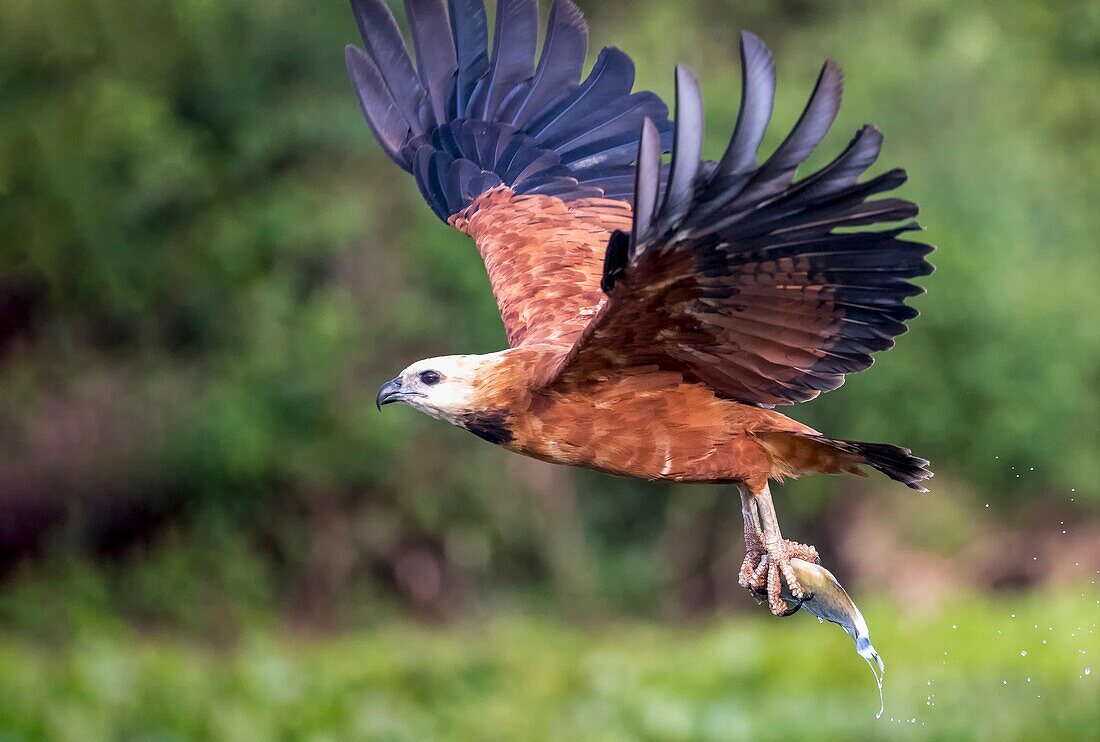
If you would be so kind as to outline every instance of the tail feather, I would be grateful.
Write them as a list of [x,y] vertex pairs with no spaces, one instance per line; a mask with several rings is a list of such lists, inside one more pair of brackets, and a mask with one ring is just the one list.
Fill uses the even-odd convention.
[[864,442],[830,438],[811,432],[776,431],[758,434],[758,438],[765,446],[772,457],[775,467],[773,477],[797,476],[813,472],[836,474],[841,473],[864,474],[858,467],[868,465],[913,489],[922,492],[928,491],[921,483],[933,476],[928,460],[914,456],[909,449],[889,444]]
[[934,473],[929,469],[930,461],[914,456],[909,449],[889,444],[853,441],[818,437],[819,441],[841,452],[850,454],[860,459],[860,463],[864,463],[911,488],[920,492],[929,491],[920,483],[932,477]]

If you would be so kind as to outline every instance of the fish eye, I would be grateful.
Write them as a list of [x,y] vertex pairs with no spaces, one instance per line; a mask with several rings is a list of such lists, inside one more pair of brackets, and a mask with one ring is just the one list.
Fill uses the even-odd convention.
[[422,384],[429,386],[433,386],[437,384],[441,381],[441,375],[436,370],[426,370],[419,373],[419,379]]

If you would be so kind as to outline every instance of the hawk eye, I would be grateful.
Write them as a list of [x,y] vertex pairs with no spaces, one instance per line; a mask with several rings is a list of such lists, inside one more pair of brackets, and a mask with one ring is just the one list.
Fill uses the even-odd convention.
[[420,372],[419,377],[420,382],[425,385],[430,386],[438,384],[441,380],[440,374],[434,370],[427,370]]

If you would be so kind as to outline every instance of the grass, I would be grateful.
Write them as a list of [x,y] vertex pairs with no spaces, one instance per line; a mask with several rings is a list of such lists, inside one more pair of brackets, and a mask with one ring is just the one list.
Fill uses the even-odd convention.
[[7,740],[442,740],[709,740],[808,737],[816,739],[1033,739],[1086,738],[1100,726],[1100,641],[1096,632],[1097,590],[1091,583],[1079,590],[965,601],[920,616],[890,603],[870,601],[865,607],[874,640],[887,661],[886,713],[876,721],[877,699],[872,677],[841,630],[803,615],[782,622],[759,613],[690,627],[624,621],[580,628],[517,615],[452,627],[389,624],[335,637],[307,637],[266,629],[247,634],[229,651],[173,637],[100,629],[75,635],[66,647],[50,647],[11,634],[0,639],[0,739]]

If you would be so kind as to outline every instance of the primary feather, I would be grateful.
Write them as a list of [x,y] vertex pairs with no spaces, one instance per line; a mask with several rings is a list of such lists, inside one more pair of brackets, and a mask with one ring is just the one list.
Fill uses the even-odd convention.
[[[485,5],[479,0],[450,0],[446,9],[440,0],[406,0],[417,63],[415,70],[393,15],[382,0],[353,0],[352,4],[366,50],[349,47],[346,61],[365,115],[387,154],[415,177],[428,204],[440,218],[447,221],[488,189],[503,184],[518,194],[541,193],[568,200],[604,195],[601,184],[631,166],[643,118],[653,118],[666,150],[671,145],[671,126],[664,103],[652,93],[631,94],[634,66],[622,52],[605,48],[585,82],[579,82],[587,48],[587,24],[571,0],[554,0],[537,66],[538,10],[537,0],[501,0],[497,9],[491,56],[488,52]],[[629,203],[632,194],[616,193]]]
[[912,222],[881,231],[837,231],[907,220],[916,215],[916,205],[901,199],[868,200],[874,195],[894,189],[905,181],[905,171],[893,170],[860,184],[857,179],[877,159],[882,135],[865,126],[835,161],[795,184],[796,171],[827,133],[839,109],[842,76],[837,65],[827,61],[801,117],[783,142],[760,167],[753,163],[767,118],[749,109],[756,104],[771,112],[771,57],[754,36],[742,38],[745,88],[737,126],[726,154],[717,166],[698,162],[702,130],[701,102],[693,76],[678,72],[676,134],[668,192],[658,212],[648,211],[660,178],[644,133],[639,147],[634,219],[628,261],[608,261],[603,282],[610,298],[547,383],[570,385],[613,368],[626,369],[652,364],[708,386],[722,397],[764,406],[804,401],[841,385],[845,375],[870,366],[873,353],[888,348],[916,312],[904,302],[921,290],[908,280],[931,272],[926,245],[901,238],[918,227]]

